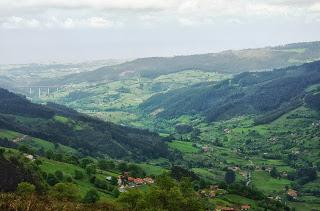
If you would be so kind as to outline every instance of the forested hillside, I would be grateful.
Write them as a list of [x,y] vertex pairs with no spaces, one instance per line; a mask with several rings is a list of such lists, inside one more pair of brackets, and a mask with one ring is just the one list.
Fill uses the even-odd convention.
[[73,147],[82,153],[89,155],[104,155],[116,158],[123,158],[128,157],[141,160],[150,157],[166,156],[167,152],[166,147],[157,134],[151,133],[145,130],[141,130],[127,127],[119,126],[112,123],[105,122],[79,113],[66,107],[50,103],[47,105],[42,105],[31,103],[23,97],[14,94],[0,88],[0,129],[6,129],[49,141],[53,143],[58,143]]
[[153,78],[162,75],[188,70],[199,70],[208,72],[231,73],[238,73],[246,71],[256,71],[284,67],[299,64],[316,60],[320,58],[320,42],[311,42],[307,43],[300,43],[274,47],[269,47],[256,49],[234,50],[225,51],[218,53],[212,53],[186,56],[162,57],[142,58],[116,65],[103,67],[93,71],[76,74],[72,74],[58,79],[48,80],[44,80],[39,84],[48,85],[59,85],[84,82],[96,82],[106,80],[112,80],[131,77],[139,75],[143,77]]
[[[151,113],[158,110],[158,117],[170,118],[179,116],[185,114],[196,114],[200,113],[206,116],[208,121],[214,121],[222,119],[227,119],[246,114],[264,114],[265,116],[257,119],[257,123],[265,123],[280,116],[282,114],[295,108],[304,103],[306,95],[305,89],[312,85],[320,83],[320,61],[317,61],[299,66],[295,66],[266,72],[250,72],[242,73],[233,77],[232,79],[223,81],[218,84],[206,83],[197,84],[191,87],[171,91],[167,93],[155,95],[142,104],[141,107],[145,112]],[[306,103],[316,104],[316,96],[309,92]]]

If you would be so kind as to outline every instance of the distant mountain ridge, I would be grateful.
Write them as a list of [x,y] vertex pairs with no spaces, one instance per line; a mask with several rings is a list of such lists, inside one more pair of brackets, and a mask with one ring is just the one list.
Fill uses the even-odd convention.
[[[186,114],[189,115],[198,114],[202,114],[206,117],[208,121],[213,121],[231,118],[235,116],[249,114],[265,114],[265,116],[256,123],[264,123],[271,120],[287,111],[297,107],[303,103],[305,95],[311,95],[304,90],[312,85],[320,84],[320,61],[317,61],[299,66],[294,66],[267,72],[248,72],[242,73],[229,80],[224,80],[216,85],[212,83],[202,83],[194,86],[171,91],[153,96],[143,103],[140,107],[145,113],[153,113],[158,110],[157,116],[164,118],[171,118]],[[316,100],[312,96],[313,105]]]
[[290,44],[281,46],[239,50],[230,50],[217,53],[212,53],[186,56],[164,57],[158,57],[142,58],[116,65],[103,67],[93,71],[76,74],[73,74],[53,80],[42,81],[40,84],[51,85],[61,85],[73,83],[90,82],[97,82],[105,80],[112,80],[135,76],[139,76],[153,78],[161,75],[193,69],[210,72],[229,73],[238,73],[248,71],[256,71],[267,70],[301,64],[313,61],[320,59],[320,41],[315,42],[309,42]]

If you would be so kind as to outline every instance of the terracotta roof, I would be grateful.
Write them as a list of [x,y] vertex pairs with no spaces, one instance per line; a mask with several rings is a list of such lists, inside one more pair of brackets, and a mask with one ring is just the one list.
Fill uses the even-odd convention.
[[293,197],[297,197],[298,196],[298,192],[292,189],[289,189],[287,193],[289,195]]
[[242,204],[241,209],[250,209],[251,208],[250,205],[243,205]]
[[134,181],[135,183],[140,184],[144,183],[144,180],[140,178],[135,178]]
[[231,207],[222,207],[221,210],[224,211],[234,211],[235,209]]

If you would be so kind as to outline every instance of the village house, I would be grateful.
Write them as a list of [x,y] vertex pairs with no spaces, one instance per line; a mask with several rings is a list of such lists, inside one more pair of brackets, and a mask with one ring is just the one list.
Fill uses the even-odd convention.
[[154,184],[154,180],[150,177],[142,178],[138,178],[130,177],[127,172],[124,172],[123,174],[118,177],[118,182],[119,190],[121,193],[120,189],[133,188],[137,186],[143,185],[146,184]]
[[241,208],[242,211],[246,211],[250,209],[251,207],[252,206],[245,204],[247,205],[242,205]]
[[224,131],[227,135],[228,134],[232,131],[228,128],[225,128]]
[[219,186],[217,185],[210,185],[210,190],[215,190],[215,191],[219,189]]
[[203,197],[211,198],[215,198],[216,196],[216,192],[212,190],[211,191],[205,190],[203,190],[199,192],[199,195]]
[[209,147],[207,146],[203,146],[202,149],[202,151],[206,153],[207,152],[209,151]]
[[241,169],[237,166],[232,166],[234,167],[228,167],[228,169],[234,171],[235,172],[240,170]]
[[217,211],[235,211],[235,208],[229,207],[218,207],[214,210]]
[[203,191],[200,191],[200,195],[204,197],[208,195],[205,194],[207,194],[205,190],[201,190]]
[[35,159],[33,155],[29,154],[24,154],[25,158],[26,158],[32,161],[35,161]]
[[135,177],[134,182],[136,185],[140,185],[144,184],[144,180],[140,178],[136,178]]
[[211,199],[216,197],[216,192],[214,191],[210,191],[208,196],[210,197],[208,198],[212,198]]
[[128,177],[128,185],[131,189],[132,188],[136,186],[135,181],[134,183],[135,178],[131,177]]
[[287,193],[287,195],[293,198],[294,199],[296,199],[298,196],[298,192],[296,190],[290,189],[289,189]]
[[154,180],[150,177],[147,177],[143,179],[146,184],[154,184]]
[[247,172],[240,171],[239,174],[243,177],[247,177]]
[[292,153],[293,154],[297,155],[301,153],[300,152],[299,150],[293,150]]
[[128,182],[134,182],[135,178],[131,177],[128,177]]
[[267,198],[271,200],[277,201],[281,201],[281,197],[279,196],[274,197],[272,196],[268,196]]
[[272,169],[271,167],[268,167],[264,170],[269,173],[270,173]]

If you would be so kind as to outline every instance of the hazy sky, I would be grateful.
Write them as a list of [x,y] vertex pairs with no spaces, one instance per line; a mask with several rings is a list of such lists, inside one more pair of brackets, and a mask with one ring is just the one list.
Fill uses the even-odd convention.
[[0,63],[21,63],[59,61],[76,61],[113,58],[128,58],[158,56],[165,56],[214,52],[227,49],[234,49],[258,47],[304,41],[320,40],[320,0],[0,0]]

